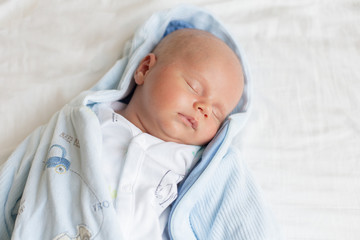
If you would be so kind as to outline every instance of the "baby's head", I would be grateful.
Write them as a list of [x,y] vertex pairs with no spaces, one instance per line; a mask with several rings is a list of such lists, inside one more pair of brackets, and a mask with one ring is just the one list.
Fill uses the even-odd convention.
[[170,34],[160,41],[156,48],[141,61],[134,75],[137,86],[129,104],[120,113],[144,132],[148,133],[165,141],[196,145],[203,145],[209,142],[215,135],[224,120],[236,106],[242,94],[244,86],[244,79],[241,64],[237,56],[224,42],[207,32],[194,29],[181,29]]

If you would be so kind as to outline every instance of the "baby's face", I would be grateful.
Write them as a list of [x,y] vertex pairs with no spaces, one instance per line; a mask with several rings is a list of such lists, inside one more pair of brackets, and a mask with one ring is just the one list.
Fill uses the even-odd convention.
[[203,145],[209,142],[215,135],[221,124],[236,105],[240,98],[243,90],[243,76],[240,63],[233,52],[223,45],[213,46],[209,45],[204,51],[179,51],[173,56],[166,58],[157,57],[152,53],[145,57],[142,61],[135,76],[135,80],[138,86],[131,101],[136,117],[134,124],[144,131],[165,141],[196,145]]

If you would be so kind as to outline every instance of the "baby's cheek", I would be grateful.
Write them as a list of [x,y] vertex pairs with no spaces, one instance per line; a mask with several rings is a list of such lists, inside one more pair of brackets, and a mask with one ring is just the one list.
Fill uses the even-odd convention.
[[200,138],[202,142],[206,143],[212,140],[214,136],[215,136],[218,129],[217,127],[211,126],[207,126],[201,131],[199,138]]

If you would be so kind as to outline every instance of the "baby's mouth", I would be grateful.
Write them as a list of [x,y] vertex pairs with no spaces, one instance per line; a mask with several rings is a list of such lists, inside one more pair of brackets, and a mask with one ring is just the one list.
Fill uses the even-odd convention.
[[198,125],[198,121],[194,118],[190,116],[185,115],[180,113],[178,113],[179,116],[181,120],[186,126],[191,127],[195,130],[197,129]]

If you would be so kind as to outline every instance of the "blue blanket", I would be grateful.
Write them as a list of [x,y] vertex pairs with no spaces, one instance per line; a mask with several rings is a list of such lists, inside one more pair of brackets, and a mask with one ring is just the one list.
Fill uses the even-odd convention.
[[181,184],[178,197],[172,206],[168,224],[168,234],[170,239],[182,239],[186,240],[197,239],[231,240],[248,239],[280,239],[276,225],[264,204],[258,189],[237,148],[231,145],[233,139],[243,128],[249,112],[251,89],[251,82],[245,58],[235,41],[221,23],[207,12],[192,6],[181,6],[170,10],[154,14],[135,34],[132,40],[126,44],[122,57],[104,77],[90,90],[82,93],[53,116],[48,124],[37,129],[27,137],[0,168],[0,239],[122,239],[121,228],[117,223],[115,210],[111,205],[112,200],[106,188],[105,180],[100,171],[101,167],[100,155],[102,146],[100,124],[92,109],[98,103],[118,100],[126,98],[134,87],[132,76],[135,69],[142,58],[148,54],[167,32],[186,27],[192,27],[208,31],[222,39],[232,48],[242,61],[245,74],[245,91],[238,105],[222,126],[215,138],[206,147],[199,163]]

